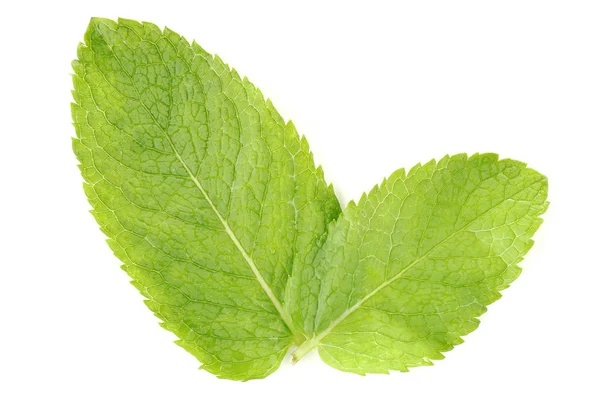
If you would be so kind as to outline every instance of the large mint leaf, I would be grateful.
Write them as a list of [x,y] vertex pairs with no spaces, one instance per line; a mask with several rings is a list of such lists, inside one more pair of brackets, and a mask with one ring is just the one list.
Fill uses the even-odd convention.
[[486,311],[486,306],[500,297],[499,291],[507,287],[520,273],[518,264],[532,245],[532,236],[541,223],[540,215],[546,210],[547,179],[518,161],[498,159],[493,153],[473,156],[458,155],[416,166],[407,174],[401,168],[357,203],[351,203],[331,229],[320,261],[313,274],[321,279],[296,279],[296,285],[305,288],[304,293],[315,293],[309,302],[315,303],[314,312],[307,312],[305,326],[312,326],[310,339],[293,353],[296,361],[316,346],[323,361],[336,368],[357,373],[382,373],[392,370],[406,371],[410,367],[429,364],[462,341],[461,337],[477,328],[479,316]]
[[308,145],[250,82],[195,44],[167,29],[162,31],[153,24],[123,20],[92,19],[75,61],[73,118],[77,133],[74,145],[94,215],[135,286],[147,297],[147,306],[163,321],[162,325],[181,338],[178,343],[203,362],[203,368],[223,378],[243,380],[264,377],[275,370],[294,341],[303,339],[302,331],[295,328],[284,303],[286,284],[294,269],[310,269],[328,223],[339,214],[339,206],[331,188],[325,185],[321,169],[315,169]]

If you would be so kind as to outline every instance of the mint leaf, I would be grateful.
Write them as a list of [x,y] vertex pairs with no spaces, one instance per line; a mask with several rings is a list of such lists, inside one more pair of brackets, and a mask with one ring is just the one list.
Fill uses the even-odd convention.
[[[315,274],[321,277],[314,301],[317,305],[315,313],[306,316],[313,324],[312,337],[293,353],[296,360],[317,346],[321,358],[330,365],[341,370],[358,373],[384,373],[390,370],[406,371],[411,367],[431,364],[431,360],[443,358],[442,352],[450,350],[479,325],[477,317],[486,311],[486,306],[500,297],[499,291],[507,287],[521,272],[517,265],[532,245],[531,237],[541,223],[540,215],[546,210],[547,178],[514,160],[498,160],[494,153],[471,156],[459,155],[415,166],[407,175],[401,168],[361,198],[358,204],[351,203],[332,227]],[[306,285],[311,287],[315,284],[309,280]]]
[[180,337],[179,344],[203,362],[203,368],[220,377],[241,380],[264,377],[275,370],[294,341],[303,339],[284,306],[285,288],[293,269],[311,267],[320,243],[315,238],[324,234],[328,223],[339,214],[339,206],[331,187],[326,187],[321,169],[316,169],[306,139],[300,139],[293,125],[284,121],[260,91],[217,58],[168,29],[161,31],[153,24],[124,20],[115,21],[93,18],[75,60],[73,119],[78,136],[73,143],[95,218],[109,238],[109,244],[142,294],[147,298],[146,304],[163,321],[162,325]]
[[269,101],[249,82],[217,58],[168,29],[162,31],[151,23],[93,18],[74,62],[73,118],[77,136],[73,142],[93,214],[117,257],[162,324],[180,338],[177,343],[199,359],[203,368],[221,378],[244,380],[266,377],[276,369],[292,346],[294,362],[316,347],[325,362],[341,370],[360,374],[402,371],[440,359],[478,325],[478,317],[520,273],[518,264],[533,243],[531,239],[546,208],[547,178],[517,161],[499,160],[495,154],[457,155],[414,167],[408,174],[401,168],[340,214],[339,204],[320,167],[316,169],[306,140],[299,137],[292,123],[285,123]]

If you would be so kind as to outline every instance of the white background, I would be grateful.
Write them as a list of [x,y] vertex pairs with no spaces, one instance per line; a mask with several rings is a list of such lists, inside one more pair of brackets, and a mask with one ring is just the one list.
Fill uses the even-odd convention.
[[[593,1],[490,1],[312,2],[151,1],[99,0],[91,2],[13,1],[0,5],[0,109],[2,141],[0,145],[0,399],[211,399],[402,398],[411,399],[600,398],[596,382],[600,368],[598,319],[600,306],[598,136],[600,128],[600,3]],[[308,138],[316,157],[345,205],[397,168],[455,153],[494,152],[526,162],[549,177],[551,205],[533,248],[522,264],[523,274],[483,318],[480,328],[434,367],[418,368],[406,373],[362,377],[333,370],[314,354],[292,367],[287,357],[281,368],[265,380],[243,383],[220,380],[201,370],[194,358],[170,342],[176,337],[159,327],[111,253],[88,210],[70,140],[74,134],[70,116],[71,62],[91,16],[126,17],[165,25],[199,43],[249,77]]]

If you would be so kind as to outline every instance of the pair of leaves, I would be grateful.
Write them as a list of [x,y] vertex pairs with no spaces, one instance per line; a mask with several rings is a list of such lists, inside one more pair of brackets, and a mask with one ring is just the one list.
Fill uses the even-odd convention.
[[342,212],[331,186],[326,185],[321,168],[315,168],[308,144],[248,80],[222,62],[167,28],[161,32],[154,24],[93,18],[75,60],[73,117],[77,135],[73,144],[85,182],[85,192],[109,244],[163,326],[181,338],[177,343],[198,358],[203,368],[220,377],[241,380],[265,377],[275,370],[292,347],[295,361],[316,347],[323,361],[336,368],[361,374],[385,372],[429,364],[461,341],[461,337],[475,329],[480,315],[519,274],[518,262],[532,245],[532,237],[546,208],[547,179],[521,162],[498,159],[495,154],[457,155],[414,167],[408,172],[400,169]]

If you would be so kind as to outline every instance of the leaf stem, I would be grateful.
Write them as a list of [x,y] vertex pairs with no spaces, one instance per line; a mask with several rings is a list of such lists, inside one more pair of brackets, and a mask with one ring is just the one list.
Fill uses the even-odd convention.
[[321,338],[322,337],[318,336],[306,341],[299,346],[292,354],[292,364],[295,364],[302,358],[316,347],[317,347],[320,342]]

